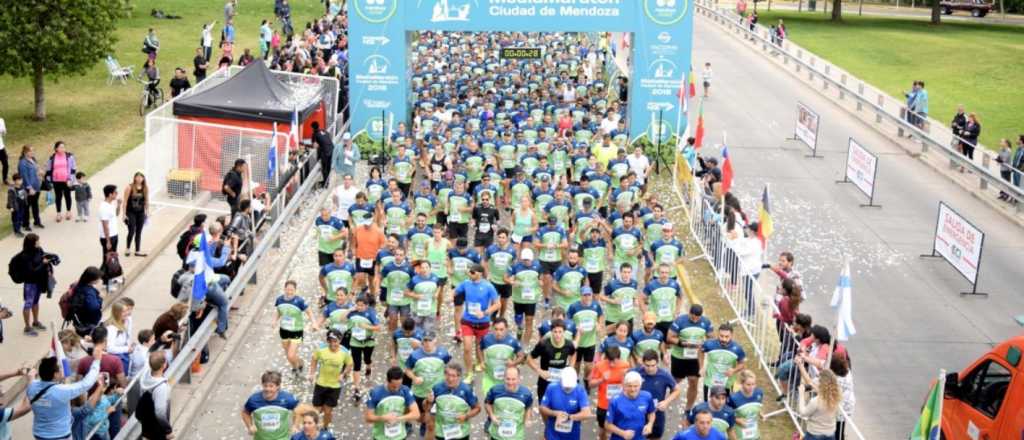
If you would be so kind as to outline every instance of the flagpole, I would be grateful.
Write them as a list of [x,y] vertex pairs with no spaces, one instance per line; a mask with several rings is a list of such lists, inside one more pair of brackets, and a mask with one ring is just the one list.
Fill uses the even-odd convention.
[[[678,109],[675,134],[677,141],[675,148],[679,152],[681,142],[686,142],[680,136],[680,127],[684,111],[684,98],[688,103],[687,92],[687,79],[686,72],[682,72],[682,82],[683,88],[679,96]],[[688,105],[686,108],[688,112]],[[688,114],[687,116],[687,123],[688,121]]]

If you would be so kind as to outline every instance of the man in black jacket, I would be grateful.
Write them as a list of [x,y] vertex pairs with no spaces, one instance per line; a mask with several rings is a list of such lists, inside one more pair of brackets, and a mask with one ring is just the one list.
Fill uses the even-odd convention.
[[314,146],[317,148],[317,153],[321,166],[322,181],[321,186],[325,189],[329,183],[330,174],[332,167],[332,161],[334,149],[333,141],[330,133],[320,127],[319,122],[313,122],[312,127],[314,131],[312,138]]

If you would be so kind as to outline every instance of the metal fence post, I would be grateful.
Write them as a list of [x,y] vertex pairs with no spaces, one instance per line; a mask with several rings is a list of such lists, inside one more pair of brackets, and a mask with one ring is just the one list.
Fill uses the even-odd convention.
[[882,111],[884,111],[884,97],[880,92],[877,96],[877,101],[878,109],[876,112],[876,123],[881,123],[883,119]]
[[862,111],[863,107],[864,93],[864,85],[862,82],[858,84],[858,90],[857,95],[858,93],[857,106],[857,111]]

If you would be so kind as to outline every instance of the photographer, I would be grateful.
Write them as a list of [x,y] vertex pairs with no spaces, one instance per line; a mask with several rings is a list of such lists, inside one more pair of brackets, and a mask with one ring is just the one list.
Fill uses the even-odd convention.
[[59,257],[53,254],[48,254],[44,251],[39,243],[39,236],[33,233],[25,235],[22,251],[15,255],[10,262],[9,267],[12,281],[23,284],[23,295],[24,303],[22,312],[25,325],[24,334],[30,336],[38,336],[37,330],[46,330],[45,326],[39,321],[39,302],[43,293],[51,294],[50,281],[53,265],[59,264]]

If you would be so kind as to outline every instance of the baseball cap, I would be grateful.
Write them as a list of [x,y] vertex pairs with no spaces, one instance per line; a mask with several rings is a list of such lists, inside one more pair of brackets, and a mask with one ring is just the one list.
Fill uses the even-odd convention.
[[728,393],[725,387],[720,385],[715,385],[710,388],[710,396],[728,396]]
[[343,134],[342,139],[343,140],[350,140],[351,138],[351,134],[348,132],[347,132]]
[[575,388],[578,384],[578,374],[574,368],[566,368],[561,371],[560,376],[560,380],[562,388]]
[[532,250],[533,249],[525,248],[521,251],[521,256],[520,254],[521,259],[526,260],[531,260],[534,258],[534,254]]
[[591,287],[587,286],[583,286],[580,291],[581,295],[593,295],[593,291]]
[[328,341],[333,340],[341,341],[342,338],[340,332],[334,329],[332,329],[328,331],[326,338]]

